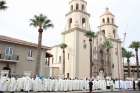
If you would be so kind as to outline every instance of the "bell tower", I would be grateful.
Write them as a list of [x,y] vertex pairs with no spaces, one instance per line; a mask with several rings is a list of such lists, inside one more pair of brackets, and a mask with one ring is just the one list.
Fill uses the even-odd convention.
[[90,30],[89,21],[90,14],[88,14],[86,10],[87,2],[83,0],[73,0],[69,2],[69,11],[66,15],[66,19],[67,21],[66,26],[66,30],[70,30],[69,31],[76,27],[84,30]]
[[105,36],[105,37],[113,39],[117,39],[118,38],[117,35],[117,30],[118,26],[116,26],[115,21],[115,17],[109,10],[109,8],[106,8],[105,12],[103,12],[105,13],[100,16],[100,26],[99,27],[101,31],[102,31]]
[[82,78],[89,77],[89,44],[88,38],[85,36],[85,32],[90,31],[90,27],[89,20],[90,15],[91,14],[87,13],[86,5],[87,7],[87,2],[84,0],[71,0],[69,3],[69,11],[66,15],[66,24],[65,31],[62,33],[63,37],[63,43],[67,44],[65,62],[65,76],[68,75],[72,78],[79,77],[77,78]]
[[104,41],[105,42],[107,39],[110,40],[111,44],[112,44],[112,48],[109,49],[109,54],[107,54],[107,48],[103,47],[104,51],[103,51],[104,53],[104,58],[105,56],[104,60],[103,58],[105,66],[107,74],[108,73],[110,73],[110,76],[115,79],[122,79],[123,77],[123,69],[122,58],[121,43],[122,43],[119,37],[118,32],[118,27],[115,23],[115,17],[109,10],[109,8],[106,8],[105,12],[100,16],[100,22],[99,31],[103,33],[102,34],[104,38],[103,37],[103,42],[101,43],[102,45]]

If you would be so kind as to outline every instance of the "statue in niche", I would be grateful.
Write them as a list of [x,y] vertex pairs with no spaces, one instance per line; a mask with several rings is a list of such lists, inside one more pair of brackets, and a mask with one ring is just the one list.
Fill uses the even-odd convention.
[[97,76],[99,80],[104,80],[104,70],[102,69],[100,69],[99,72],[98,76]]

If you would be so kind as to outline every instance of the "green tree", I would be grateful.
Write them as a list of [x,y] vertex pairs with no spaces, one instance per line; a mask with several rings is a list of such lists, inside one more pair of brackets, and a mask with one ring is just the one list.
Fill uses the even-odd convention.
[[125,55],[127,51],[123,46],[122,48],[122,57],[125,57]]
[[85,33],[85,36],[89,38],[90,50],[90,78],[92,78],[92,68],[93,64],[92,59],[92,40],[96,37],[95,32],[94,32],[89,31]]
[[61,50],[62,48],[63,54],[63,75],[65,75],[65,49],[67,46],[67,44],[63,43],[60,45]]
[[30,25],[35,27],[38,28],[39,35],[38,36],[38,46],[37,50],[38,48],[37,55],[37,59],[35,71],[37,72],[35,72],[37,76],[38,75],[40,74],[40,66],[41,54],[42,40],[42,34],[44,29],[49,29],[47,28],[53,27],[53,24],[52,24],[50,19],[49,19],[45,16],[42,14],[38,15],[35,15],[33,19],[30,19],[31,22]]
[[110,49],[113,48],[113,45],[111,41],[109,40],[111,39],[107,39],[103,44],[103,47],[106,49],[107,53],[107,65],[105,66],[109,66],[105,68],[109,68],[107,70],[109,71],[106,72],[107,76],[111,75],[110,70],[111,72],[111,68],[110,55]]
[[0,2],[0,10],[4,10],[7,9],[6,2],[2,0]]
[[137,72],[137,78],[139,78],[140,77],[139,72],[139,61],[138,54],[138,50],[140,47],[140,42],[138,41],[133,41],[130,45],[129,47],[133,49],[135,49],[136,60]]
[[125,51],[123,56],[126,58],[127,58],[128,70],[128,77],[130,77],[130,58],[134,56],[132,52],[130,51]]

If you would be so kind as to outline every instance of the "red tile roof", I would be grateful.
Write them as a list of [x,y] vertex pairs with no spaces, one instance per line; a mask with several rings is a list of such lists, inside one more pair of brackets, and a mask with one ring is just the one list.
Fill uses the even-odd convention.
[[[29,42],[22,40],[10,37],[6,36],[0,35],[0,41],[5,42],[11,43],[15,44],[28,46],[33,47],[37,47],[37,44],[35,43]],[[41,47],[45,49],[50,49],[50,47],[44,46]]]

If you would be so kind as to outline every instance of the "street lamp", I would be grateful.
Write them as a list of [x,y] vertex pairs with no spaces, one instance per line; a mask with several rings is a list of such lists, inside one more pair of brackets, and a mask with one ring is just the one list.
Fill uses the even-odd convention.
[[[127,33],[125,31],[123,34],[123,39],[122,43],[123,45],[122,45],[124,48],[124,45],[126,37]],[[123,72],[125,70],[124,65],[125,67],[124,62],[124,58],[122,59],[123,61]],[[125,71],[124,73],[124,80],[125,78]]]

